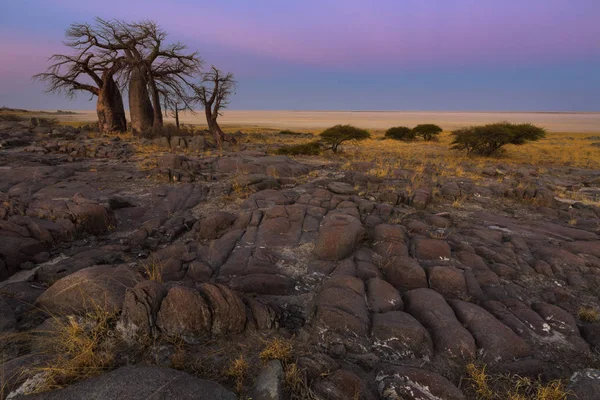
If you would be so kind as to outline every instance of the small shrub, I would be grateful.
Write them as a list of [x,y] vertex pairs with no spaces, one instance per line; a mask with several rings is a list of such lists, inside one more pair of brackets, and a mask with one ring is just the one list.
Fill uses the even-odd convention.
[[356,142],[368,139],[371,135],[368,131],[349,125],[337,125],[323,131],[320,135],[323,142],[330,146],[334,153],[337,153],[342,143],[347,141]]
[[283,146],[276,151],[276,154],[283,155],[319,155],[321,151],[321,147],[318,141],[314,141],[308,143],[292,145],[287,146]]
[[600,317],[600,313],[594,309],[586,307],[583,307],[579,309],[578,313],[578,317],[581,321],[593,323],[598,321]]
[[283,130],[279,132],[279,135],[299,136],[303,136],[306,134],[299,132],[292,131],[290,130]]
[[454,139],[451,148],[457,150],[464,150],[469,154],[488,156],[497,155],[503,146],[507,144],[521,145],[529,141],[535,141],[545,137],[545,129],[529,124],[514,124],[506,122],[497,123],[460,129],[453,132]]
[[420,136],[426,141],[430,141],[435,139],[437,135],[438,135],[442,132],[442,128],[434,124],[420,124],[413,128],[412,131],[416,136]]
[[409,128],[402,126],[394,127],[388,129],[385,134],[385,137],[396,140],[410,141],[415,139],[415,132]]

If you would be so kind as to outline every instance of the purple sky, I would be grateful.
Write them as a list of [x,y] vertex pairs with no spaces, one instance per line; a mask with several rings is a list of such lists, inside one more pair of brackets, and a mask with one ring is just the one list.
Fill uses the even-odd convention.
[[20,0],[0,7],[0,106],[37,108],[88,109],[95,107],[85,94],[73,101],[43,93],[43,86],[31,82],[30,75],[45,70],[50,54],[62,51],[63,32],[71,22],[91,22],[95,16],[128,20],[154,19],[167,31],[171,40],[179,40],[199,51],[206,62],[235,73],[240,84],[230,108],[243,109],[331,109],[428,110],[513,110],[600,111],[600,0],[314,0],[292,1],[270,0],[222,0],[218,2],[180,0],[157,2],[142,0],[92,2],[69,0]]

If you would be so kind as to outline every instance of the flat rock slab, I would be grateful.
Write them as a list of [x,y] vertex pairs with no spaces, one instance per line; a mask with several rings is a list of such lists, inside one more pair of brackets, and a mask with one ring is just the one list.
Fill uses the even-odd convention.
[[217,383],[197,378],[183,372],[167,368],[144,366],[126,366],[105,374],[76,384],[60,390],[28,396],[17,397],[23,399],[48,400],[144,400],[148,399],[165,400],[175,399],[184,400],[238,400],[237,396]]

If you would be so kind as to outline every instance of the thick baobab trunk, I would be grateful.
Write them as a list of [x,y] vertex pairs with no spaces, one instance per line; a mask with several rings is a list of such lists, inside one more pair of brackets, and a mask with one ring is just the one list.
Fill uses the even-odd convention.
[[153,133],[157,134],[161,133],[163,126],[163,117],[162,110],[160,102],[160,95],[153,76],[150,73],[148,79],[152,103],[153,111]]
[[146,134],[151,131],[153,125],[154,115],[154,111],[149,97],[148,88],[148,80],[145,66],[134,66],[131,71],[129,87],[129,102],[131,123],[133,134],[140,135]]
[[209,131],[211,132],[214,138],[217,147],[221,147],[223,142],[225,139],[225,135],[218,124],[217,119],[213,117],[213,113],[210,106],[205,106],[205,112]]
[[117,84],[111,76],[110,77],[104,76],[102,87],[98,90],[97,111],[100,132],[125,132],[127,128],[124,108],[121,94]]

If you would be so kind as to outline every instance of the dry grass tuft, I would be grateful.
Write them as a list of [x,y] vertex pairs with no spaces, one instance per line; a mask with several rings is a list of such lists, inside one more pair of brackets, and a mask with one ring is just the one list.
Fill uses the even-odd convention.
[[116,353],[112,330],[117,318],[117,314],[96,306],[93,310],[82,316],[69,316],[64,318],[53,316],[53,329],[45,333],[45,340],[46,354],[51,357],[47,365],[39,369],[44,378],[41,386],[35,389],[38,393],[59,388],[104,372],[112,367]]
[[538,379],[535,380],[530,378],[513,375],[490,375],[485,372],[486,366],[482,365],[469,364],[467,367],[467,381],[470,383],[468,388],[478,400],[566,400],[570,393],[567,389],[563,381],[557,380],[545,383]]
[[236,392],[241,393],[244,387],[244,382],[247,376],[249,366],[247,361],[242,355],[231,362],[228,368],[225,372],[225,375],[229,377],[234,379]]
[[600,313],[596,310],[592,308],[587,307],[583,307],[579,309],[578,313],[578,317],[581,321],[586,322],[591,322],[589,323],[597,322],[600,318]]
[[494,399],[495,397],[494,393],[489,386],[489,377],[485,370],[486,366],[479,367],[474,364],[467,364],[467,373],[469,381],[472,387],[478,398],[486,400],[489,399]]
[[148,280],[152,280],[162,284],[163,281],[162,270],[164,266],[162,262],[160,262],[153,257],[151,257],[143,264],[143,272],[145,276]]
[[293,345],[291,341],[279,338],[275,338],[269,341],[259,356],[262,361],[266,362],[272,360],[279,360],[285,363],[292,359],[293,351]]

